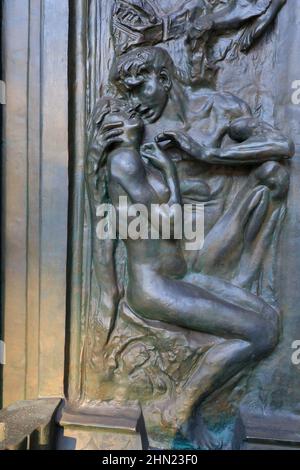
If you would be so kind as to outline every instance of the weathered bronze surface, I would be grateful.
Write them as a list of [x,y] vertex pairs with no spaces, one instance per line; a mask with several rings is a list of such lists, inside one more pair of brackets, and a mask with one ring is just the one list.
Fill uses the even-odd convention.
[[276,411],[273,415],[268,415],[262,420],[261,414],[252,414],[246,409],[241,409],[235,425],[235,437],[233,440],[233,448],[236,450],[269,450],[273,449],[280,450],[299,450],[300,444],[300,420],[299,415],[289,414]]
[[8,406],[16,401],[63,395],[66,306],[66,280],[68,196],[68,28],[69,13],[67,1],[41,0],[8,0],[3,2],[3,63],[6,86],[6,104],[4,108],[3,181],[3,277],[3,309],[4,337],[6,345],[6,364],[3,371],[3,406]]
[[60,420],[60,425],[63,429],[58,440],[57,448],[60,450],[131,450],[140,450],[148,448],[148,442],[146,436],[140,407],[124,407],[114,403],[97,407],[97,409],[91,407],[81,408],[80,413],[65,409]]
[[[86,209],[85,229],[83,241],[84,291],[83,329],[79,336],[81,343],[81,372],[70,376],[70,402],[78,412],[83,407],[115,402],[127,406],[141,405],[151,446],[163,448],[190,446],[197,448],[230,448],[230,418],[246,395],[247,381],[260,361],[271,355],[278,346],[282,331],[282,321],[276,285],[278,243],[285,218],[290,175],[288,160],[294,155],[294,146],[290,137],[274,125],[272,97],[264,100],[262,87],[254,92],[253,85],[239,75],[243,71],[263,74],[264,61],[273,47],[264,39],[285,1],[163,2],[117,0],[114,4],[91,2],[89,9],[79,11],[89,18],[87,30],[87,69],[85,87],[87,95],[87,151],[85,159]],[[174,203],[205,203],[205,243],[201,251],[185,251],[184,244],[174,240],[99,240],[96,235],[99,203],[112,203],[118,211],[119,196],[127,196],[131,202],[149,206],[154,203],[167,204],[169,211]],[[78,10],[74,31],[80,30]],[[260,398],[256,396],[255,408],[261,407]],[[110,34],[104,24],[109,21],[111,28]],[[225,74],[232,76],[230,87]],[[270,62],[265,70],[272,71]]]
[[[300,79],[298,52],[300,11],[291,0],[27,0],[4,0],[4,64],[7,95],[4,124],[5,147],[4,158],[4,334],[7,356],[3,377],[3,406],[19,401],[65,395],[65,408],[56,416],[58,449],[242,449],[299,448],[299,367],[291,362],[293,340],[300,340],[299,231],[299,162],[300,108],[291,102],[292,81]],[[100,240],[97,236],[100,203],[111,204],[119,215],[119,196],[139,205],[164,204],[159,216],[174,219],[173,204],[205,205],[205,242],[198,251],[187,250],[185,240],[159,238],[154,240]],[[31,411],[28,421],[24,413],[24,436],[8,445],[12,448],[36,446],[28,435],[37,436],[35,414]],[[9,408],[0,427],[0,441],[7,438]]]
[[54,449],[56,437],[56,430],[54,417],[61,401],[60,399],[50,398],[46,399],[16,402],[0,412],[0,450],[49,450]]

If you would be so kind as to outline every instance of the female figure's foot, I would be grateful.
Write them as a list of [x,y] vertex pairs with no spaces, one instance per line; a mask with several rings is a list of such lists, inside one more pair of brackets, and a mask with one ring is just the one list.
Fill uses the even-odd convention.
[[216,439],[209,430],[199,412],[197,416],[191,419],[188,423],[183,426],[180,431],[184,438],[188,441],[196,448],[200,450],[221,450],[223,446],[222,441]]

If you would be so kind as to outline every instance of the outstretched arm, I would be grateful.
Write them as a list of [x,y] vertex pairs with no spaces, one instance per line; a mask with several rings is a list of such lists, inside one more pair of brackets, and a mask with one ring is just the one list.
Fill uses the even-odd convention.
[[239,41],[240,45],[242,51],[247,51],[252,45],[255,40],[262,36],[268,27],[275,19],[278,13],[283,6],[286,2],[286,0],[272,0],[271,4],[264,14],[260,16],[250,25],[246,28]]
[[184,132],[174,132],[168,131],[158,136],[159,143],[162,147],[171,146],[180,148],[188,158],[192,158],[209,164],[227,164],[231,165],[252,164],[261,163],[265,161],[278,161],[290,158],[294,155],[294,146],[293,142],[269,125],[256,119],[255,118],[240,118],[232,121],[227,132],[229,137],[233,140],[233,144],[222,148],[210,148],[197,142]]
[[211,149],[206,158],[209,163],[238,164],[252,164],[261,163],[265,161],[278,161],[290,158],[294,155],[294,145],[292,141],[287,138],[278,131],[268,124],[257,119],[245,117],[237,119],[231,122],[228,131],[229,137],[235,142],[231,145],[221,148],[215,149]]
[[218,163],[231,165],[252,164],[261,163],[267,161],[279,161],[285,159],[291,158],[293,155],[292,145],[284,138],[279,135],[274,135],[267,138],[260,136],[253,136],[246,141],[241,143],[219,149],[211,149],[204,158],[207,163],[214,164],[218,164]]
[[[264,33],[268,26],[273,22],[281,8],[286,2],[286,0],[262,0],[254,4],[250,1],[246,2],[244,1],[242,6],[239,0],[230,0],[227,6],[215,12],[203,15],[198,13],[195,7],[194,14],[190,13],[190,19],[186,24],[191,23],[190,27],[187,26],[189,39],[191,40],[200,38],[206,30],[219,32],[223,32],[227,30],[236,30],[246,25],[250,21],[254,20],[246,29],[240,40],[242,50],[249,49],[255,40]],[[183,16],[179,14],[178,16],[174,15],[172,21],[170,21],[170,36],[176,36],[176,31],[180,29],[176,24],[183,21]]]
[[213,25],[213,29],[223,31],[227,29],[237,29],[243,26],[248,20],[256,19],[255,24],[260,23],[261,27],[261,32],[274,20],[280,9],[286,2],[286,0],[270,0],[258,1],[255,5],[251,2],[243,2],[243,7],[238,0],[231,0],[228,6],[212,14],[211,18]]

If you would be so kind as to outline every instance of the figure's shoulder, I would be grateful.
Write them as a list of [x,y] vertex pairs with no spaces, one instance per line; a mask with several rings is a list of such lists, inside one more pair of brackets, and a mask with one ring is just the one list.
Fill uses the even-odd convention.
[[190,98],[191,104],[190,111],[195,114],[201,109],[213,109],[220,115],[222,114],[228,116],[231,120],[242,116],[248,117],[252,115],[250,106],[243,100],[229,92],[212,90],[208,89],[209,90],[199,90],[199,92],[194,93]]
[[251,116],[252,114],[250,106],[243,100],[237,96],[229,92],[223,91],[214,91],[213,93],[214,99],[214,103],[215,107],[223,110],[230,113],[233,117]]
[[136,175],[140,170],[140,162],[137,157],[137,153],[135,150],[128,148],[120,148],[114,150],[109,154],[108,161],[108,165],[111,176],[120,179],[124,179],[129,178]]

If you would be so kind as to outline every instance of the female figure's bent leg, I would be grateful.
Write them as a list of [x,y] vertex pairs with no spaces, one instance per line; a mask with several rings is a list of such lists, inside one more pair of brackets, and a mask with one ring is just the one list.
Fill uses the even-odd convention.
[[[170,409],[175,410],[179,423],[183,423],[187,415],[192,412],[193,406],[200,403],[212,393],[221,388],[224,384],[247,366],[272,352],[277,344],[279,336],[279,314],[261,299],[246,291],[221,280],[201,275],[197,276],[187,276],[184,281],[149,275],[143,277],[143,286],[129,286],[128,299],[131,307],[142,317],[153,320],[158,320],[201,332],[223,337],[225,341],[214,346],[204,355],[197,368],[185,383],[180,394]],[[204,430],[202,436],[203,440],[209,442],[210,438],[208,433]],[[185,280],[197,282],[197,286]],[[135,291],[135,296],[130,294]]]
[[239,339],[248,343],[254,357],[264,356],[274,349],[278,341],[279,329],[279,314],[261,299],[246,291],[214,277],[210,277],[208,282],[206,276],[199,276],[199,284],[195,285],[184,281],[161,276],[149,270],[140,277],[144,280],[141,285],[138,279],[130,280],[127,295],[129,304],[138,315],[147,319],[161,321],[189,329],[230,339]]

